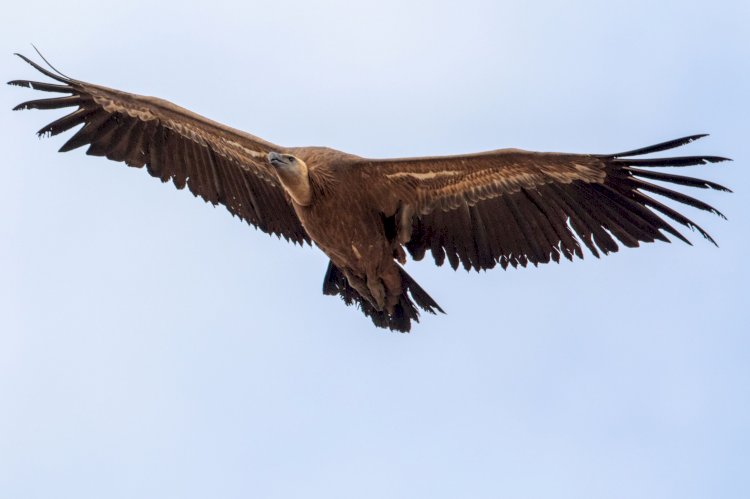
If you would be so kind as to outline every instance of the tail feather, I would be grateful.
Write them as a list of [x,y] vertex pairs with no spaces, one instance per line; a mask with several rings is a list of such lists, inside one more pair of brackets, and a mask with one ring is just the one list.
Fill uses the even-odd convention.
[[404,294],[405,296],[407,290],[419,307],[428,312],[434,314],[438,311],[444,314],[445,312],[425,290],[401,267],[399,267],[400,272],[403,285],[405,289]]
[[399,267],[402,283],[402,293],[392,315],[386,311],[377,310],[367,299],[363,297],[353,288],[349,284],[343,272],[331,262],[329,263],[323,283],[323,294],[332,296],[339,295],[347,305],[356,305],[376,326],[402,332],[409,332],[411,328],[411,321],[419,322],[419,311],[417,306],[427,312],[434,314],[438,311],[445,313],[429,294],[424,290],[405,272],[403,268]]

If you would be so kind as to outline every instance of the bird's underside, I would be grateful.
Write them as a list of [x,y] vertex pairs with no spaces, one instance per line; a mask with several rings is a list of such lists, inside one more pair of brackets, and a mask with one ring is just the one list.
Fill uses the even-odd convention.
[[694,135],[630,151],[607,155],[540,153],[508,149],[459,156],[371,160],[325,148],[285,148],[209,120],[163,100],[131,94],[72,79],[20,57],[57,83],[15,80],[8,83],[64,96],[23,102],[14,109],[76,109],[39,130],[39,135],[55,135],[82,125],[61,148],[61,152],[88,145],[87,154],[102,156],[136,167],[145,167],[149,174],[228,209],[234,215],[265,232],[298,244],[315,243],[331,258],[324,280],[323,293],[340,296],[348,305],[355,304],[379,327],[409,332],[412,320],[419,321],[419,309],[432,313],[443,310],[403,269],[407,253],[419,261],[430,251],[436,264],[477,270],[534,265],[583,256],[583,245],[595,256],[618,251],[618,242],[629,247],[657,240],[668,241],[667,234],[691,244],[667,219],[692,229],[713,243],[712,238],[691,220],[653,195],[723,216],[716,209],[665,184],[729,191],[714,182],[653,169],[657,167],[680,167],[725,161],[718,156],[642,157],[688,144],[704,135]]

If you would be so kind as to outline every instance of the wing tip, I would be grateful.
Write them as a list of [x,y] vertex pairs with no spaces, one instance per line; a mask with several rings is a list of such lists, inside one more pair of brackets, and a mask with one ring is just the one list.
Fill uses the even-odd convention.
[[718,248],[719,246],[717,242],[707,233],[701,229],[699,232],[701,233],[701,235],[716,247]]
[[710,133],[698,133],[700,134],[696,134],[689,136],[685,137],[688,143],[698,140],[702,138],[710,136]]
[[33,66],[34,64],[32,60],[31,62],[31,59],[22,54],[18,52],[15,52],[12,54],[20,58],[24,61]]
[[714,163],[727,162],[731,162],[735,161],[731,158],[720,156],[707,156],[706,158],[707,162]]
[[[710,136],[710,133],[700,133],[686,136],[674,140],[673,142],[678,143],[681,145],[686,145],[706,137]],[[679,146],[674,146],[677,147]]]
[[683,146],[710,135],[709,133],[699,133],[678,138],[640,148],[607,155],[600,155],[601,157],[612,158],[623,158],[631,156],[638,156],[676,148]]
[[14,54],[43,74],[55,80],[65,83],[69,83],[73,80],[69,77],[58,70],[48,62],[46,58],[40,53],[36,47],[34,48],[42,59],[52,70],[51,71],[43,67],[22,54],[16,52]]

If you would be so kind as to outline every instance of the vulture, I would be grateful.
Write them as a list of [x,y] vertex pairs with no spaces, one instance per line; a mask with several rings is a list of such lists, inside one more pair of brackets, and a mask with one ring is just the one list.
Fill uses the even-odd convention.
[[657,240],[669,242],[667,235],[691,244],[668,220],[689,228],[716,244],[706,231],[653,195],[724,216],[709,204],[668,187],[674,185],[730,191],[714,182],[657,170],[653,167],[680,167],[721,162],[728,158],[713,156],[642,157],[684,145],[706,135],[693,135],[615,154],[573,154],[504,149],[462,155],[372,160],[325,147],[283,147],[208,119],[159,98],[141,96],[69,78],[47,63],[48,69],[22,55],[15,54],[56,83],[14,79],[8,84],[64,95],[19,103],[13,110],[74,108],[70,113],[39,129],[38,136],[53,136],[82,125],[60,148],[61,153],[87,145],[87,153],[141,168],[163,182],[171,181],[178,190],[186,188],[209,203],[225,205],[229,212],[266,233],[301,245],[314,243],[330,258],[323,282],[323,294],[339,296],[348,305],[355,305],[379,327],[408,333],[420,310],[430,313],[444,312],[434,299],[404,271],[407,255],[421,261],[429,251],[438,267],[447,261],[453,269],[482,270],[542,264],[583,257],[583,245],[595,256],[618,251],[618,242],[629,248]]

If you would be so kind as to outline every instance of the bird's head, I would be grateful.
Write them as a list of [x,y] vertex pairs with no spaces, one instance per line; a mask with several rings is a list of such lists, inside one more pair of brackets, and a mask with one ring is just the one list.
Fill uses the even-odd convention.
[[292,155],[274,152],[269,152],[266,159],[276,172],[282,184],[287,191],[297,204],[304,205],[308,205],[311,200],[311,192],[308,173],[308,168],[305,162],[301,159]]
[[279,169],[293,169],[298,167],[298,158],[292,155],[279,153],[275,152],[270,152],[267,156],[267,160],[274,168]]

